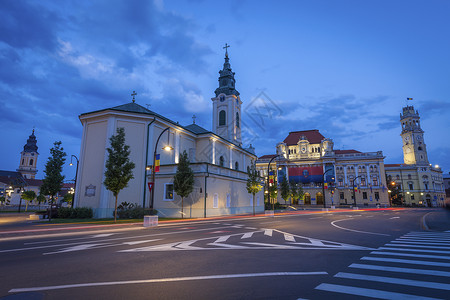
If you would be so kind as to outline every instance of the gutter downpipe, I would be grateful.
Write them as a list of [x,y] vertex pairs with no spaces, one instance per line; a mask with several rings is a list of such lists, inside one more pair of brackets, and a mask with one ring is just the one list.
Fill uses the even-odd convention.
[[207,163],[206,166],[207,167],[206,170],[207,175],[205,177],[205,189],[204,193],[205,191],[204,202],[204,218],[206,218],[206,214],[207,208],[206,210],[207,200],[207,179],[209,176],[209,163]]
[[145,209],[146,190],[147,189],[146,185],[147,179],[147,169],[146,169],[148,165],[148,158],[149,140],[149,127],[155,122],[156,118],[155,116],[154,118],[147,126],[147,136],[146,153],[144,173],[144,182],[143,205],[143,209]]

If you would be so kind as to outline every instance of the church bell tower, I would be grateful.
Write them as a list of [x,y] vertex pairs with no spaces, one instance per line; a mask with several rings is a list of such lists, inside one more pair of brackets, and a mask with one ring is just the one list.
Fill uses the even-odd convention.
[[420,119],[419,114],[417,110],[415,111],[413,106],[407,106],[403,108],[403,113],[400,114],[400,120],[402,128],[401,136],[403,143],[403,147],[404,163],[408,165],[414,164],[425,165],[429,164],[428,160],[426,147],[423,136],[424,132],[420,126]]
[[240,93],[235,88],[235,83],[234,72],[232,72],[227,50],[230,46],[226,44],[224,49],[226,49],[225,58],[223,69],[219,71],[219,86],[215,91],[215,97],[210,99],[213,101],[213,124],[212,129],[214,133],[232,142],[237,145],[241,146],[242,142],[241,133],[241,108],[242,102],[239,97]]
[[24,178],[30,179],[34,179],[37,172],[36,165],[37,167],[37,159],[39,155],[38,150],[36,137],[34,134],[34,128],[32,132],[27,141],[21,154],[20,162],[17,171],[21,173]]

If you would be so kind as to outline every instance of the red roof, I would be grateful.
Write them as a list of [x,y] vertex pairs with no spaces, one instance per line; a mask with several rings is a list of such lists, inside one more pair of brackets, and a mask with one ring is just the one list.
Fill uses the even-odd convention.
[[352,149],[348,149],[350,150],[334,150],[335,154],[351,154],[360,153],[362,152]]
[[35,186],[40,187],[43,183],[43,181],[39,179],[25,179],[26,183],[27,181],[28,186]]
[[401,164],[386,164],[383,166],[388,167],[399,167],[403,165]]
[[274,155],[264,155],[258,158],[259,159],[270,159],[276,156],[276,154],[272,154]]
[[299,131],[290,132],[288,136],[285,138],[284,143],[287,145],[296,145],[300,139],[301,136],[305,136],[309,143],[314,144],[319,144],[325,138],[316,128],[315,130]]

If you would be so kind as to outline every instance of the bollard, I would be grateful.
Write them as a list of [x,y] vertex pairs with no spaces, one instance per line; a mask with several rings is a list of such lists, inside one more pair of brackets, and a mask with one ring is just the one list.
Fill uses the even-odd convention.
[[156,215],[146,215],[148,216],[144,216],[144,220],[143,225],[145,227],[154,227],[158,226],[158,216]]

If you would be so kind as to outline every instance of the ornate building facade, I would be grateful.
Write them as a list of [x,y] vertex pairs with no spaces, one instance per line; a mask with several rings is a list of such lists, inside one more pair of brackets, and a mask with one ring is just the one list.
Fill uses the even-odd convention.
[[400,193],[399,202],[394,204],[410,206],[426,206],[430,207],[443,206],[445,198],[445,192],[443,182],[442,171],[437,164],[434,166],[429,163],[426,146],[424,138],[424,132],[421,127],[419,112],[412,106],[406,106],[400,115],[401,133],[404,162],[403,164],[386,164],[385,166],[389,189],[398,189]]
[[[384,172],[384,157],[381,151],[373,152],[362,152],[354,150],[335,150],[333,140],[325,137],[317,130],[290,132],[284,141],[276,145],[277,153],[273,155],[266,155],[259,158],[257,162],[257,168],[262,176],[267,179],[269,169],[276,173],[276,177],[278,182],[286,179],[301,185],[304,192],[304,198],[299,200],[298,205],[315,205],[320,207],[343,206],[373,207],[378,205],[383,206],[389,205],[389,201]],[[277,200],[280,204],[284,202],[278,194]],[[272,164],[268,165],[272,159]]]

